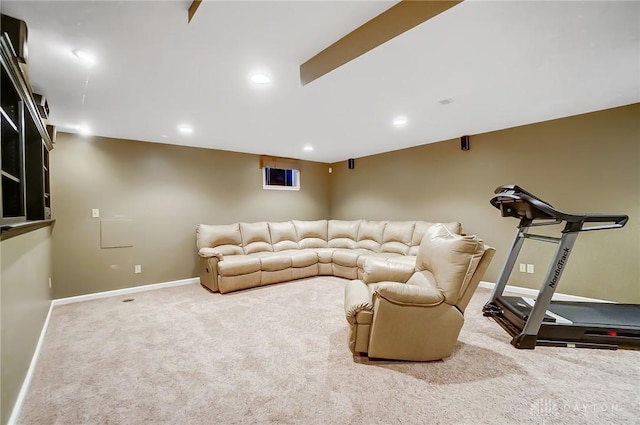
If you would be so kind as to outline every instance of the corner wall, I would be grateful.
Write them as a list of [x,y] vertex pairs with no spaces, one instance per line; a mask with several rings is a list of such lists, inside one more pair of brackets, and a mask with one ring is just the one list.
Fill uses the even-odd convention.
[[[54,259],[53,295],[57,298],[190,278],[198,275],[195,231],[197,223],[221,224],[245,221],[284,221],[292,219],[310,220],[329,217],[329,177],[326,164],[301,161],[301,191],[263,190],[258,155],[97,137],[87,137],[61,133],[51,154],[52,213],[56,223],[53,235]],[[101,220],[133,220],[124,236],[133,246],[117,248],[101,248]],[[91,218],[93,208],[100,209],[100,218]],[[136,263],[142,266],[142,274],[133,274]]]
[[[500,213],[488,203],[495,188],[504,184],[518,184],[559,209],[568,212],[618,212],[630,215],[629,223],[622,229],[584,233],[579,236],[558,289],[562,293],[629,303],[640,303],[640,153],[640,103],[628,106],[472,136],[470,151],[461,151],[459,139],[452,140],[356,159],[355,170],[348,170],[346,162],[333,164],[331,203],[331,217],[337,219],[372,219],[444,221],[460,221],[466,233],[479,235],[498,250],[484,280],[495,282],[514,238],[517,219],[499,217]],[[514,271],[510,284],[528,288],[539,289],[556,246],[527,240],[518,262],[535,264],[535,274],[524,274]]]

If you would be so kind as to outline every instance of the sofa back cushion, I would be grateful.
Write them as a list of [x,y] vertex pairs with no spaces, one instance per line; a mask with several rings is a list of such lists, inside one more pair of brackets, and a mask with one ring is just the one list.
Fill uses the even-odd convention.
[[353,220],[349,221],[343,220],[329,220],[328,225],[328,246],[332,248],[343,248],[354,249],[356,246],[359,228],[362,220]]
[[360,224],[358,232],[356,247],[366,249],[375,252],[380,252],[381,245],[383,241],[383,235],[388,221],[371,221],[363,220]]
[[[421,221],[416,221],[412,238],[411,247],[409,251],[409,255],[417,255],[418,249],[423,238],[428,229],[430,229],[434,224],[434,223]],[[447,223],[435,223],[436,224],[441,224],[445,226],[451,232],[455,234],[460,234],[462,230],[461,228],[461,224],[457,222],[451,222]]]
[[269,222],[268,225],[272,244],[274,252],[293,249],[299,249],[299,246],[296,234],[296,230],[292,222],[281,222],[275,223]]
[[406,221],[404,222],[388,222],[384,231],[382,244],[380,248],[381,252],[396,253],[404,255],[408,255],[412,242],[412,238],[414,233],[415,221]]
[[307,221],[291,220],[295,228],[299,247],[302,249],[311,248],[327,248],[327,220]]
[[242,242],[244,250],[244,254],[250,254],[258,252],[273,252],[268,224],[265,222],[257,222],[255,223],[240,223],[240,232],[242,236]]
[[235,223],[228,225],[209,225],[201,224],[197,226],[197,248],[214,248],[223,255],[234,255],[243,254],[242,241],[239,224]]
[[418,273],[425,271],[431,272],[435,278],[437,285],[448,304],[455,305],[464,293],[479,263],[486,248],[482,240],[473,235],[461,235],[453,233],[445,224],[437,224],[430,227],[421,242],[416,260],[416,269]]

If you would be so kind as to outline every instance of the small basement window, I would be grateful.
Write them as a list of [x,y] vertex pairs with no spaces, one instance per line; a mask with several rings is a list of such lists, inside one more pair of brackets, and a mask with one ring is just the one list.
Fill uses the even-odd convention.
[[269,168],[265,167],[263,170],[263,189],[280,190],[300,190],[300,174],[298,170],[292,169]]

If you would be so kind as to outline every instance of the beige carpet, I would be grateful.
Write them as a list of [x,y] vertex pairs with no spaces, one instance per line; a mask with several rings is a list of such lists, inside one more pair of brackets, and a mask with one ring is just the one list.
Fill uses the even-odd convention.
[[425,364],[354,359],[347,348],[347,326],[342,310],[344,279],[330,277],[301,280],[228,295],[212,294],[196,284],[57,307],[53,312],[39,362],[18,423],[23,424],[445,424],[638,424],[640,420],[640,351],[606,351],[540,347],[533,351],[517,350],[509,345],[509,336],[492,320],[482,317],[480,310],[490,292],[480,289],[471,302],[456,352],[450,359]]

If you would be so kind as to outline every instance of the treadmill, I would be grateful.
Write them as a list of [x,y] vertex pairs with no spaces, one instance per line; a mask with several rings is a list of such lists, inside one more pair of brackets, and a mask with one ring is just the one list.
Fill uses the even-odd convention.
[[[561,212],[536,196],[516,185],[502,185],[495,190],[495,195],[489,202],[500,211],[503,217],[513,217],[520,220],[514,241],[490,300],[483,308],[484,316],[493,317],[513,338],[510,344],[520,349],[534,349],[536,345],[590,348],[616,349],[620,347],[640,347],[640,304],[619,304],[603,302],[577,302],[551,301],[577,238],[581,232],[621,228],[628,222],[628,216],[621,214],[584,213],[572,214]],[[525,239],[558,244],[555,256],[547,272],[536,300],[502,295]],[[554,225],[566,223],[559,238],[528,233],[531,227]]]

